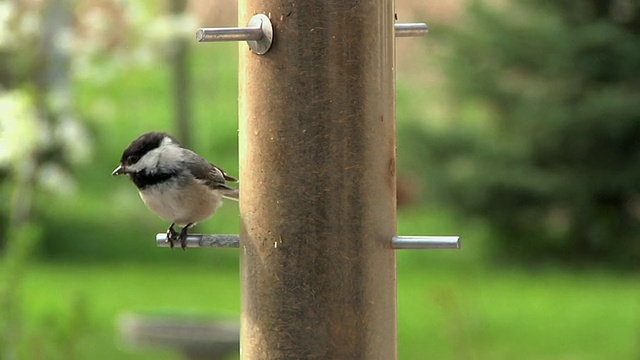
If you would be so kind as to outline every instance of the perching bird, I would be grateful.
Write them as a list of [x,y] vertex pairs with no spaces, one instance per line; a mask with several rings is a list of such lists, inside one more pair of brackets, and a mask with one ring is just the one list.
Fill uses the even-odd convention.
[[[223,201],[223,197],[238,201],[239,191],[226,185],[226,181],[238,182],[235,178],[231,177],[218,167],[210,163],[191,150],[183,147],[171,136],[162,132],[151,132],[139,136],[124,150],[118,167],[113,171],[112,175],[127,174],[136,186],[143,201],[149,209],[164,219],[172,222],[167,232],[167,240],[172,248],[176,240],[180,242],[181,247],[185,250],[188,229],[197,223],[211,217]],[[173,229],[175,225],[183,227],[180,233]]]

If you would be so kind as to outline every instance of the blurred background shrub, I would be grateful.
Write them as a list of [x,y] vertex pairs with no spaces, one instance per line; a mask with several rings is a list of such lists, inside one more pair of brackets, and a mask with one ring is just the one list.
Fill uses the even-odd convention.
[[640,264],[640,49],[640,19],[637,1],[511,1],[498,6],[472,1],[461,25],[453,24],[443,36],[441,31],[434,35],[446,45],[443,63],[449,94],[447,113],[438,121],[414,122],[400,128],[401,140],[409,144],[402,156],[411,157],[412,169],[420,169],[427,198],[463,216],[477,217],[487,221],[496,234],[490,246],[498,260],[535,265],[551,263],[603,265],[609,267],[637,268]]

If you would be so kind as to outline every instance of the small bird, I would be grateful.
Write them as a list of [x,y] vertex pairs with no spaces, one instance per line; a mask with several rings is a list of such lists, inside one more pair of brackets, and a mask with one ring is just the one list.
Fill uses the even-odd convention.
[[[179,241],[181,248],[185,250],[188,229],[197,223],[211,217],[222,203],[223,197],[238,201],[239,190],[226,185],[225,181],[238,182],[235,178],[230,176],[222,169],[210,163],[194,152],[181,146],[172,136],[162,132],[149,132],[138,137],[124,150],[118,167],[113,171],[112,175],[127,174],[136,186],[143,201],[148,208],[164,219],[172,222],[167,231],[167,241],[173,249],[174,241]],[[183,228],[179,233],[174,228],[175,224]]]

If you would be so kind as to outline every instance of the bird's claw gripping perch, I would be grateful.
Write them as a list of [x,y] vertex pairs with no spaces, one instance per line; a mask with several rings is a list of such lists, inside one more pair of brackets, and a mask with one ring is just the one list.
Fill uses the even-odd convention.
[[180,243],[182,250],[186,250],[187,245],[186,243],[189,227],[193,224],[189,224],[183,228],[180,233],[179,236]]
[[183,227],[180,232],[175,231],[174,227],[175,223],[172,223],[167,232],[167,238],[166,240],[169,244],[172,249],[174,246],[174,242],[179,241],[182,250],[186,250],[187,244],[186,242],[188,234],[188,230],[193,224],[191,223]]
[[[174,247],[174,241],[179,240],[181,233],[176,232],[174,229],[174,224],[173,222],[169,228],[168,227],[166,240],[169,244],[171,249],[172,248]],[[182,246],[182,242],[181,240],[181,244]]]

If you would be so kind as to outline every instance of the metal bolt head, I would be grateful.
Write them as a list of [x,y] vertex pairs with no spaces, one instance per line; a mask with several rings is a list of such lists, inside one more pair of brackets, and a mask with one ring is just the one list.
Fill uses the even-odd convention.
[[251,50],[257,54],[261,55],[267,52],[270,48],[273,41],[273,28],[272,24],[270,20],[266,15],[262,14],[257,14],[252,17],[247,25],[249,27],[257,27],[261,28],[263,35],[260,39],[256,40],[251,40],[247,41],[248,44]]

